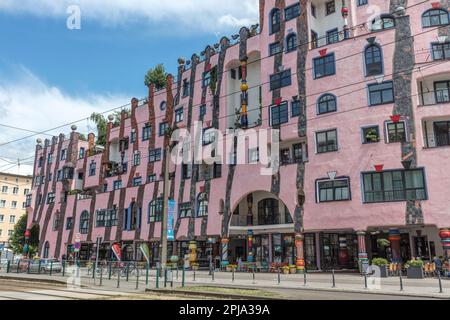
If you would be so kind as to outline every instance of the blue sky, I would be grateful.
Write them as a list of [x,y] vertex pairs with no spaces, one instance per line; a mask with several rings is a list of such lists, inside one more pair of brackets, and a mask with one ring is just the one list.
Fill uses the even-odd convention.
[[[106,110],[129,102],[132,97],[142,98],[148,93],[142,82],[146,71],[158,63],[163,63],[169,72],[176,73],[177,59],[181,56],[189,59],[193,53],[200,53],[206,45],[218,42],[220,38],[237,32],[241,26],[256,23],[258,14],[258,0],[148,0],[144,1],[136,0],[0,0],[0,114],[0,123],[37,131],[42,131],[74,120],[88,117],[92,112]],[[29,135],[27,132],[0,127],[0,171],[5,169],[6,163],[1,158],[10,160],[32,156],[36,138],[45,138],[49,136],[41,135],[6,145],[2,143]],[[68,30],[66,22],[71,13],[66,10],[74,3],[80,11],[81,30]],[[85,132],[94,126],[86,121],[78,123],[79,131]],[[58,134],[60,130],[49,133]]]

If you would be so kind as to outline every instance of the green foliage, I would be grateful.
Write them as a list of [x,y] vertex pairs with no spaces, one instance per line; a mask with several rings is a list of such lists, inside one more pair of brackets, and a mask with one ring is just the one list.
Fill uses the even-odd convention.
[[372,265],[381,266],[387,266],[389,263],[387,259],[381,258],[376,258],[372,259]]
[[152,84],[155,86],[156,90],[159,90],[166,87],[166,85],[167,79],[166,81],[167,74],[165,71],[164,65],[162,64],[157,64],[154,69],[149,69],[146,75],[145,76],[144,84],[148,87]]
[[382,239],[378,239],[377,242],[378,246],[382,248],[385,248],[390,246],[390,241],[386,239],[380,238]]
[[[10,239],[10,244],[11,248],[15,254],[19,254],[23,253],[23,249],[25,242],[25,237],[24,235],[27,228],[27,214],[20,217],[14,228],[13,234]],[[39,242],[39,228],[37,225],[31,229],[31,233],[29,241],[29,253],[34,254],[37,250]]]
[[[105,146],[106,144],[106,139],[107,127],[108,121],[103,114],[97,113],[95,113],[95,112],[91,114],[90,120],[92,121],[96,124],[97,130],[97,142],[95,142],[99,145]],[[121,115],[121,111],[114,111],[113,116],[114,117],[113,124],[115,126],[119,124],[120,124]],[[129,113],[129,109],[125,109],[126,112]]]
[[413,267],[421,267],[419,268],[423,267],[424,263],[421,259],[416,259],[418,260],[411,260],[406,263],[406,268]]
[[210,74],[210,89],[212,94],[215,95],[217,86],[217,67],[215,67],[211,69]]

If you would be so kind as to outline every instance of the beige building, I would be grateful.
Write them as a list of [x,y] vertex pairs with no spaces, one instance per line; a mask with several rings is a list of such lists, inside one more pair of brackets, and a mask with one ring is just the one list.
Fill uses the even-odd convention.
[[31,193],[32,176],[27,176],[4,173],[0,173],[0,246],[7,244],[9,239],[12,234],[15,225],[21,216],[26,213],[25,206],[27,194]]

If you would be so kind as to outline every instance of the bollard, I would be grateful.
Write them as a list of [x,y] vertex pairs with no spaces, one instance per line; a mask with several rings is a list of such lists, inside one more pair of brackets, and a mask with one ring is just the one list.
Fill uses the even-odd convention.
[[157,268],[156,271],[156,289],[160,288],[159,287],[159,268]]
[[31,260],[28,260],[27,272],[29,275],[30,271]]
[[252,272],[252,283],[255,284],[256,283],[255,280],[255,271],[253,267]]
[[126,272],[126,280],[128,283],[129,279],[129,264],[131,263],[127,263]]
[[176,268],[176,280],[178,280],[178,265]]
[[[64,278],[65,274],[66,262],[67,261],[63,260],[62,267],[62,275]],[[39,264],[39,270],[40,268],[40,262]]]
[[335,288],[336,287],[335,280],[335,272],[333,268],[332,271],[332,287]]
[[403,282],[402,275],[402,271],[400,268],[399,272],[400,286],[400,291],[403,291]]
[[139,284],[139,270],[137,270],[136,279],[136,290],[138,290]]
[[304,276],[304,286],[308,285],[307,284],[307,279],[306,272],[305,270],[303,274]]
[[168,287],[167,286],[167,269],[164,269],[164,288]]
[[149,262],[147,262],[146,265],[146,286],[148,285],[149,279]]
[[109,280],[111,280],[112,272],[112,263],[109,263],[109,271],[108,269],[109,275]]
[[278,278],[277,276],[278,280],[277,278],[278,282],[278,286],[279,285],[281,281],[281,277],[280,270],[278,267]]
[[53,260],[51,260],[50,263],[50,276],[52,276],[53,264]]
[[117,288],[121,287],[120,286],[120,269],[117,275]]
[[193,274],[193,281],[196,281],[196,272],[194,269]]
[[16,272],[19,273],[20,267],[20,259],[17,264],[17,268]]
[[185,285],[185,270],[183,266],[182,275],[182,286],[184,289]]
[[234,282],[235,278],[235,271],[233,267],[232,272],[232,282]]
[[214,283],[215,279],[215,274],[213,269],[212,271],[212,280]]
[[93,263],[92,267],[93,273],[92,277],[94,280],[94,285],[95,283],[95,276],[96,270],[95,263]]
[[369,288],[368,287],[367,280],[367,275],[368,274],[364,273],[364,279],[365,289]]
[[103,272],[103,265],[101,265],[101,267],[100,272],[101,270],[100,277],[100,282],[99,286],[102,286]]
[[438,271],[439,288],[439,291],[440,289],[439,293],[443,293],[442,281],[440,272]]
[[38,272],[40,275],[41,271],[41,260],[39,260],[38,268],[39,270]]
[[8,259],[7,264],[7,269],[6,270],[8,274],[10,271],[10,262]]

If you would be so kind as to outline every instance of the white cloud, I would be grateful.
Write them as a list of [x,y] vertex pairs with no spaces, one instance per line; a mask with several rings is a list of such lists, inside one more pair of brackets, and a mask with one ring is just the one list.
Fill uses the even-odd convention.
[[157,0],[61,0],[1,0],[0,5],[0,11],[12,13],[23,13],[46,17],[68,17],[67,8],[71,5],[79,5],[81,12],[81,19],[94,20],[104,25],[114,25],[127,23],[133,21],[156,23],[162,28],[175,30],[192,31],[203,31],[212,33],[219,32],[226,32],[258,21],[258,0],[169,0],[165,1]]
[[[0,75],[0,111],[2,115],[0,123],[10,126],[15,126],[29,130],[39,132],[87,117],[93,112],[105,111],[129,102],[131,98],[124,95],[107,95],[103,96],[92,94],[81,98],[67,95],[57,87],[47,84],[25,67],[19,67],[15,70],[14,75],[8,74],[8,81],[4,80],[6,75]],[[23,159],[34,155],[35,142],[38,137],[43,139],[52,137],[43,134],[13,143],[1,146],[2,143],[30,135],[33,133],[0,127],[0,172],[12,166],[9,172],[17,173],[17,168],[5,161],[13,162],[18,158]],[[88,132],[88,121],[77,122],[78,131],[84,133]],[[61,132],[66,133],[70,131],[69,126],[48,133],[56,136]],[[31,166],[22,165],[21,173],[32,173]],[[89,130],[95,130],[95,126],[91,122]],[[27,159],[22,163],[29,163],[33,159]]]

